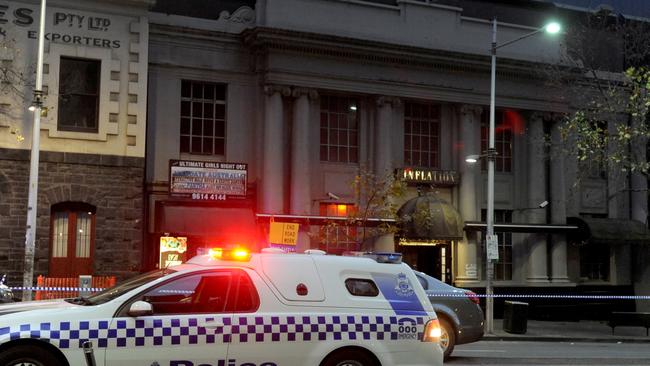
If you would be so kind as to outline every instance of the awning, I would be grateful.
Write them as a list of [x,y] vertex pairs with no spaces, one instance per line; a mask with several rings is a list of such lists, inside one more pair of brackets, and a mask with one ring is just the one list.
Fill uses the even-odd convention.
[[250,244],[258,242],[260,238],[260,232],[255,220],[255,216],[252,208],[242,207],[219,207],[208,205],[202,205],[167,203],[158,206],[156,210],[156,231],[162,233],[169,233],[179,236],[198,236],[225,243]]
[[424,195],[412,199],[403,204],[397,213],[402,222],[402,232],[400,236],[407,239],[434,240],[459,240],[463,239],[463,222],[458,212],[452,205],[441,199],[428,195]]
[[566,221],[579,227],[576,233],[569,239],[576,241],[588,243],[607,244],[650,244],[650,233],[644,223],[633,220],[602,218],[569,217]]
[[392,219],[372,218],[368,218],[364,220],[356,218],[324,216],[300,215],[285,215],[263,214],[257,214],[256,216],[258,222],[268,223],[272,218],[275,222],[296,223],[306,225],[326,225],[333,223],[343,226],[377,227],[375,226],[395,224],[396,220]]
[[[543,224],[517,223],[495,223],[494,228],[495,232],[505,232],[528,233],[571,233],[576,231],[580,228],[576,225]],[[464,231],[486,231],[488,225],[484,222],[477,222],[469,221],[465,223]]]

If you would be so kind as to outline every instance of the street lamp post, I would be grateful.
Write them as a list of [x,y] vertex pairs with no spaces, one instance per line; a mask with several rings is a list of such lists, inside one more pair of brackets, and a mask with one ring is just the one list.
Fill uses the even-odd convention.
[[44,36],[46,4],[46,0],[42,0],[41,5],[37,54],[36,83],[34,88],[33,103],[28,109],[34,113],[30,162],[30,170],[28,192],[28,199],[26,231],[22,300],[27,301],[31,300],[31,291],[30,289],[33,285],[34,259],[36,232],[37,205],[39,167],[40,137],[40,124],[41,112],[43,107],[44,95],[42,90],[43,70]]
[[494,316],[493,301],[493,286],[492,282],[494,265],[490,247],[498,244],[494,235],[494,180],[495,160],[497,153],[495,149],[495,95],[496,73],[496,53],[497,49],[513,43],[543,31],[550,33],[558,33],[560,30],[560,25],[554,22],[550,23],[543,27],[527,34],[497,46],[497,21],[495,16],[492,23],[491,64],[490,105],[489,128],[488,148],[483,156],[487,158],[488,164],[487,195],[486,240],[486,333],[493,334],[493,320]]

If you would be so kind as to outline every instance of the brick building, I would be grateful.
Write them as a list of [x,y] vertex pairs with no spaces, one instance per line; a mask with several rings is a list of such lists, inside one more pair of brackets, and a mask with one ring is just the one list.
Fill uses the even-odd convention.
[[[128,276],[141,271],[143,232],[142,225],[146,104],[148,25],[146,14],[150,1],[93,1],[81,2],[47,1],[44,65],[45,110],[42,115],[35,264],[35,273],[57,277],[74,277],[82,274]],[[3,41],[2,66],[5,86],[0,94],[1,115],[0,120],[0,274],[7,274],[9,284],[16,285],[22,281],[30,155],[32,116],[30,110],[40,8],[32,2],[7,1],[0,4]]]

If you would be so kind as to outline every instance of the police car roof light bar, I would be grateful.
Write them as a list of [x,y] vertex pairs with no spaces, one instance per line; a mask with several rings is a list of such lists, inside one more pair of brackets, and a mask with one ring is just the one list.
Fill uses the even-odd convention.
[[249,261],[251,257],[251,254],[248,250],[239,248],[230,249],[216,248],[211,248],[209,251],[209,255],[211,259],[217,260],[236,261]]
[[386,263],[397,264],[402,263],[402,254],[394,252],[369,252],[353,251],[343,252],[343,256],[352,256],[370,258],[380,263]]

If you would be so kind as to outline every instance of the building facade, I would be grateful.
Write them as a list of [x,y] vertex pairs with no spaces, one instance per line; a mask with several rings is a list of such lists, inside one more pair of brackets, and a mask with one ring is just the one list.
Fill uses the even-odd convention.
[[[46,9],[43,89],[45,98],[40,131],[40,152],[35,264],[35,274],[53,277],[75,277],[79,275],[110,275],[124,278],[140,271],[143,237],[143,186],[145,167],[146,102],[148,43],[147,1],[48,1]],[[39,2],[1,1],[0,6],[0,27],[2,31],[2,81],[0,131],[0,257],[0,273],[7,274],[10,286],[20,284],[23,274],[29,170],[33,115],[27,108],[32,104],[40,11]]]
[[[190,254],[201,252],[201,248],[255,237],[250,228],[224,235],[228,222],[247,228],[255,214],[261,226],[268,225],[269,218],[301,223],[298,248],[322,248],[332,252],[360,249],[359,243],[349,239],[350,228],[331,233],[332,241],[308,234],[321,217],[344,216],[359,207],[351,183],[364,170],[381,177],[396,174],[410,181],[407,192],[397,204],[425,195],[425,205],[436,221],[441,212],[464,223],[459,236],[440,231],[422,240],[381,236],[369,249],[402,251],[410,264],[448,282],[480,291],[485,287],[485,249],[482,243],[486,206],[486,167],[466,165],[465,156],[486,151],[490,76],[491,17],[499,16],[499,40],[509,41],[533,31],[563,10],[547,4],[533,3],[516,6],[495,0],[490,6],[466,0],[468,8],[440,4],[454,2],[398,1],[261,0],[232,2],[201,10],[198,4],[192,9],[159,2],[150,14],[149,120],[147,154],[147,252],[159,254],[159,237],[184,237]],[[499,50],[496,90],[497,111],[495,208],[500,258],[495,267],[497,293],[524,290],[530,293],[621,293],[642,292],[649,274],[638,262],[647,258],[646,237],[636,241],[623,235],[616,238],[596,235],[595,227],[640,227],[645,232],[648,200],[629,195],[629,178],[601,170],[574,184],[584,168],[566,158],[560,147],[559,121],[571,108],[568,101],[547,85],[539,70],[551,65],[562,65],[565,55],[563,36],[553,38],[540,34]],[[205,171],[207,164],[246,164],[246,193],[218,200],[198,194],[188,198],[170,178],[176,165],[198,160]],[[573,235],[586,228],[593,233],[591,240],[579,240]],[[150,266],[160,265],[158,254],[152,256]]]

